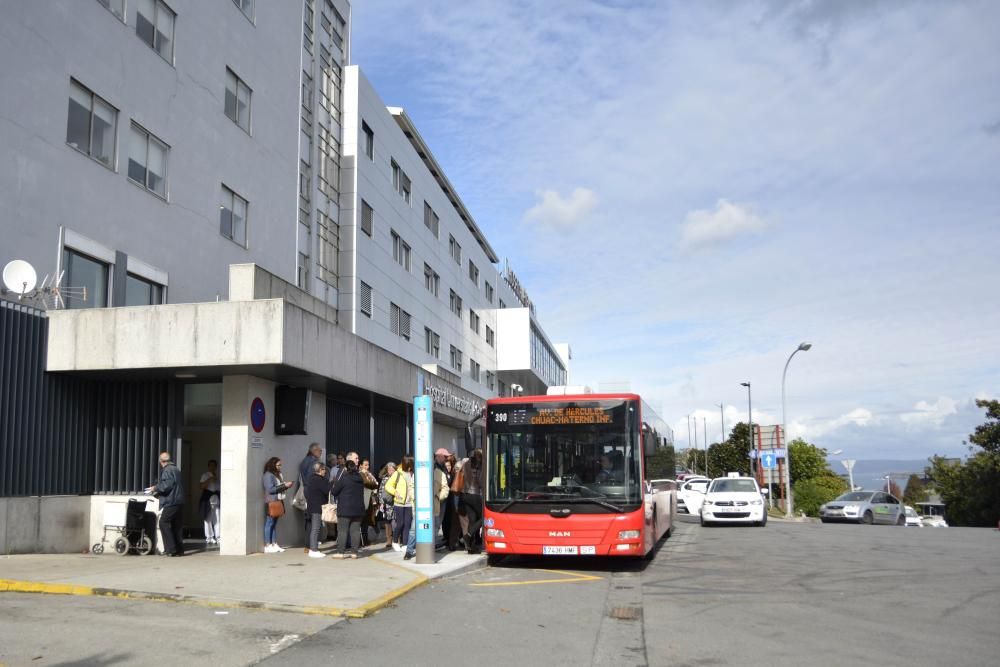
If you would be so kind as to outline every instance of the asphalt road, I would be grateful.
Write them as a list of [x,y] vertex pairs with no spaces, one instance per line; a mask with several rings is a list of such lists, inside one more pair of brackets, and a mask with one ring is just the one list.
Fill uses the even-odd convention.
[[238,609],[219,616],[211,609],[166,603],[19,594],[0,594],[0,662],[9,665],[157,664],[156,656],[169,655],[167,662],[221,666],[264,662],[268,665],[352,664],[433,665],[461,664],[530,666],[535,665],[879,665],[997,665],[1000,652],[1000,532],[983,529],[925,529],[873,526],[769,523],[767,527],[700,527],[686,516],[650,562],[630,563],[609,560],[521,559],[421,587],[370,619],[340,620]]
[[309,635],[340,621],[335,618],[245,609],[216,610],[194,605],[106,598],[3,592],[0,596],[0,665],[11,666],[82,667],[136,665],[163,667],[178,665],[225,667],[251,664]]
[[482,665],[796,665],[997,665],[1000,643],[1000,533],[969,529],[926,529],[874,526],[769,523],[765,528],[731,526],[702,528],[686,517],[650,563],[627,564],[616,561],[521,559],[419,589],[371,619],[344,622],[310,637],[266,660],[268,665],[318,664],[331,660],[382,662],[392,655],[409,665],[441,665],[465,658]]

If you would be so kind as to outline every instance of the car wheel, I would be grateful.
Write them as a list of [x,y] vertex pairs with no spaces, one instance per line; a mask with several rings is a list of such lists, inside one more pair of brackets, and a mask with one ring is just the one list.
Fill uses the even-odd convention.
[[700,516],[700,522],[701,526],[705,527],[707,525],[704,516],[703,512]]
[[762,520],[758,525],[761,527],[765,527],[767,524],[767,516],[766,511],[765,513]]
[[904,517],[901,513],[897,518],[896,525],[899,526],[905,526],[905,519]]
[[862,517],[861,522],[870,526],[873,522],[873,515],[870,510],[866,510]]
[[829,521],[827,518],[823,517],[821,517],[821,523],[829,523]]

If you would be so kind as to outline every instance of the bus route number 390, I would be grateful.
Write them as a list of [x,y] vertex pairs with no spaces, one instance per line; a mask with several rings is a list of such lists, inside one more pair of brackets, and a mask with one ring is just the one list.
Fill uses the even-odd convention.
[[494,419],[495,423],[504,423],[508,421],[508,413],[502,412],[494,412]]

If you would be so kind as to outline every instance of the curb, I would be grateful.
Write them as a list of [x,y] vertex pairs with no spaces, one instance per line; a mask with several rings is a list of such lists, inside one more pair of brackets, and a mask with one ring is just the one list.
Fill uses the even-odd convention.
[[436,576],[428,576],[417,569],[420,565],[409,565],[395,562],[382,558],[378,555],[374,556],[384,564],[415,574],[428,580],[446,579],[462,575],[475,570],[486,568],[486,557],[484,553],[480,558],[474,560]]
[[0,593],[7,592],[102,597],[160,602],[170,602],[214,608],[249,609],[356,619],[366,618],[384,608],[403,595],[426,583],[428,578],[418,574],[417,579],[389,592],[362,606],[346,609],[331,607],[299,606],[285,604],[248,601],[224,600],[216,600],[187,595],[156,593],[68,584],[0,579]]

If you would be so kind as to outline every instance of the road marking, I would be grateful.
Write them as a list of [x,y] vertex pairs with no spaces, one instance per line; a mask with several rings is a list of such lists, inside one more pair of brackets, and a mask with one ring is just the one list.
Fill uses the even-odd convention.
[[551,573],[565,575],[566,578],[558,579],[548,579],[506,582],[497,582],[475,583],[469,585],[476,587],[496,587],[545,584],[574,583],[603,580],[603,577],[579,573],[554,570],[534,570],[537,572]]

